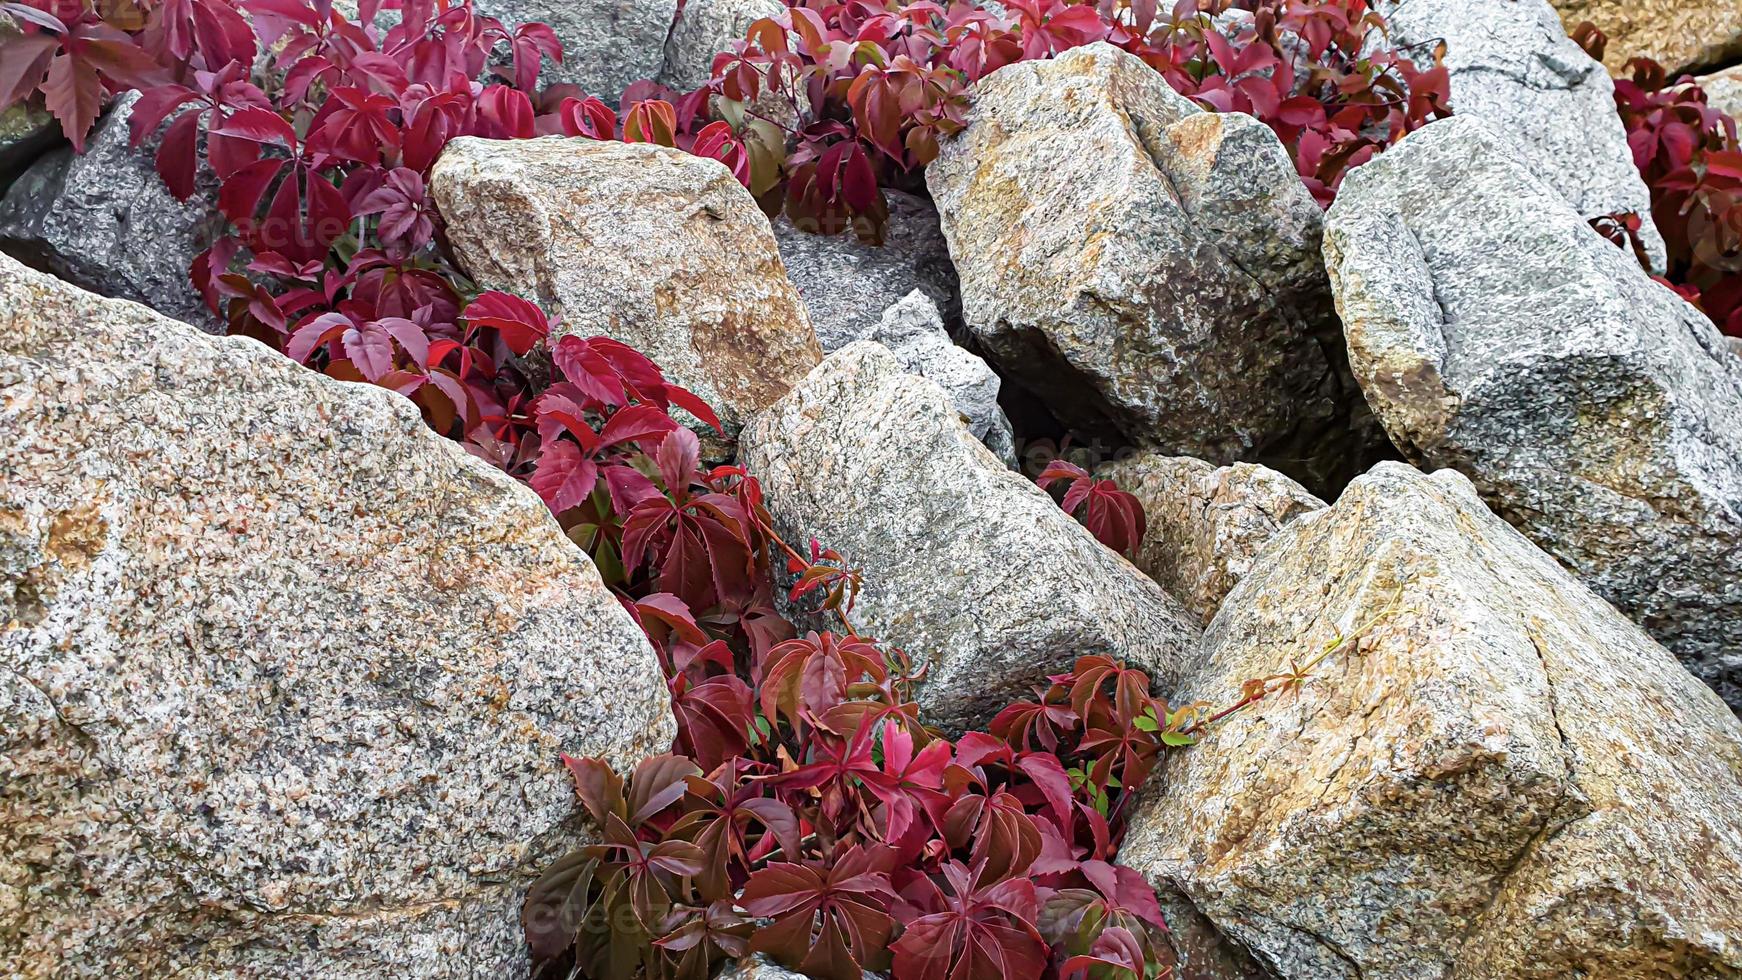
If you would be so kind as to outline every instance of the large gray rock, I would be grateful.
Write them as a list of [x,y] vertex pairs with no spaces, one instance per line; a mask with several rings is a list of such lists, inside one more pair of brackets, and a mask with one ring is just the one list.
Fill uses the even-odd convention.
[[797,228],[783,215],[772,223],[784,265],[804,301],[824,353],[830,353],[867,336],[887,307],[918,288],[936,304],[952,334],[959,333],[961,306],[957,278],[935,209],[922,198],[897,191],[886,191],[890,214],[881,245],[867,245],[850,229],[827,235]]
[[937,307],[922,291],[916,290],[885,310],[882,319],[870,329],[868,337],[892,351],[903,370],[930,379],[946,392],[971,433],[1010,466],[1015,467],[1012,425],[997,402],[1001,381],[983,360],[952,342]]
[[718,412],[730,436],[748,414],[775,401],[821,358],[800,297],[788,280],[767,219],[745,188],[717,161],[654,145],[549,137],[515,142],[462,138],[450,143],[431,172],[431,188],[459,264],[481,285],[526,295],[562,317],[561,333],[610,336],[650,356],[672,380],[694,392]]
[[657,81],[681,92],[688,92],[704,85],[710,80],[715,55],[730,50],[731,42],[744,39],[751,25],[759,19],[779,17],[788,8],[779,0],[685,0],[665,41],[663,66]]
[[644,637],[531,491],[427,430],[411,402],[376,386],[333,382],[245,338],[211,338],[135,304],[93,296],[0,256],[0,674],[0,958],[8,976],[434,978],[523,976],[527,966],[518,915],[521,891],[553,854],[577,843],[572,788],[558,753],[603,754],[621,768],[668,747],[674,731],[659,667]]
[[1167,755],[1154,787],[1139,802],[1119,858],[1153,879],[1178,885],[1215,924],[1282,977],[1297,980],[1414,980],[1418,978],[1667,980],[1742,976],[1742,724],[1661,647],[1484,507],[1465,478],[1449,470],[1428,476],[1390,462],[1353,482],[1333,507],[1298,518],[1267,545],[1203,637],[1201,663],[1179,694],[1229,704],[1246,680],[1289,671],[1342,641],[1297,694],[1274,696],[1221,722],[1197,747]]
[[137,92],[120,97],[88,137],[84,155],[75,155],[69,145],[40,158],[10,187],[0,205],[0,251],[101,295],[137,301],[167,316],[219,333],[223,327],[207,309],[188,276],[194,259],[222,232],[223,218],[200,196],[181,203],[171,195],[154,168],[154,143],[135,149],[129,144],[128,121]]
[[660,74],[665,56],[665,45],[678,11],[678,0],[474,0],[473,6],[479,13],[500,19],[510,30],[527,22],[549,24],[564,47],[561,65],[546,62],[540,81],[542,85],[573,84],[615,106],[623,89],[633,82],[654,79]]
[[1168,87],[1159,74],[1134,56],[1099,42],[1069,51],[1054,60],[1012,64],[977,82],[965,131],[947,141],[926,175],[961,282],[965,321],[978,346],[1004,377],[1033,391],[1059,419],[1085,435],[1223,462],[1265,461],[1315,486],[1358,472],[1376,432],[1350,418],[1366,412],[1345,370],[1319,248],[1322,216],[1273,131],[1246,114],[1207,113]]
[[1742,703],[1742,367],[1709,321],[1592,230],[1561,196],[1532,174],[1513,147],[1471,116],[1431,123],[1350,176],[1329,214],[1325,248],[1357,378],[1397,447],[1421,465],[1456,468],[1472,478],[1491,507],[1645,627],[1734,705]]
[[864,587],[852,616],[860,632],[908,651],[931,671],[917,696],[929,722],[954,731],[986,722],[1002,705],[1086,653],[1109,654],[1145,669],[1164,683],[1173,676],[1196,631],[1178,602],[1101,544],[1033,483],[1004,466],[966,429],[949,398],[934,382],[903,372],[892,354],[876,343],[858,342],[830,356],[782,400],[750,421],[740,438],[741,462],[761,480],[776,527],[791,540],[818,538],[864,572]]
[[1615,106],[1614,85],[1606,69],[1569,39],[1553,7],[1543,0],[1388,0],[1380,6],[1386,17],[1388,46],[1425,49],[1440,40],[1445,41],[1453,108],[1457,114],[1480,117],[1495,131],[1515,135],[1538,177],[1564,195],[1586,219],[1630,211],[1642,218],[1641,239],[1656,271],[1662,272],[1666,262],[1665,245],[1652,220],[1650,195],[1634,163],[1624,127]]
[[1259,551],[1284,525],[1303,515],[1324,508],[1325,504],[1288,477],[1264,467],[1242,462],[1221,468],[1194,458],[1143,454],[1099,467],[1096,477],[1113,480],[1141,502],[1147,518],[1146,531],[1133,562],[1207,625],[1230,590],[1250,571]]

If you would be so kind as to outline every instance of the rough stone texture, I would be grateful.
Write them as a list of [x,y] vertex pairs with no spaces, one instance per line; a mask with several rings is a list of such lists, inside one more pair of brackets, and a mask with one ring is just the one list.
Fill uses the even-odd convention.
[[[805,980],[802,974],[785,969],[764,955],[756,954],[746,959],[728,963],[717,976],[715,980]],[[865,973],[865,978],[873,978],[875,974]]]
[[1095,475],[1113,480],[1140,500],[1147,518],[1146,532],[1134,563],[1206,624],[1212,619],[1227,593],[1248,573],[1259,550],[1287,523],[1326,505],[1288,477],[1264,467],[1243,462],[1219,468],[1196,458],[1145,454],[1105,465]]
[[1274,980],[1275,975],[1264,969],[1248,954],[1221,934],[1210,920],[1201,914],[1184,894],[1163,881],[1156,888],[1158,902],[1168,929],[1166,939],[1175,959],[1165,980]]
[[563,46],[563,61],[559,66],[546,62],[540,79],[541,85],[574,84],[615,106],[623,89],[633,82],[654,78],[661,73],[667,38],[677,16],[678,0],[475,0],[474,7],[482,14],[500,19],[510,30],[522,23],[535,22],[552,26]]
[[1248,115],[1207,113],[1171,90],[1151,67],[1106,43],[1071,50],[1053,60],[1009,65],[977,83],[966,130],[945,145],[926,174],[961,281],[965,322],[982,350],[1004,377],[1035,392],[1062,421],[1087,435],[1226,463],[1239,459],[1265,461],[1315,486],[1362,464],[1368,424],[1350,425],[1349,414],[1366,412],[1340,365],[1341,347],[1320,257],[1321,215],[1272,131]]
[[181,203],[169,193],[154,168],[155,146],[130,147],[127,121],[138,94],[130,93],[117,100],[89,137],[84,155],[75,157],[70,145],[41,157],[14,183],[0,202],[0,251],[99,294],[144,303],[162,314],[219,333],[223,326],[209,312],[188,278],[191,264],[217,234],[224,220],[199,196]]
[[971,433],[1010,466],[1015,467],[1012,427],[997,401],[1001,380],[980,358],[951,342],[937,307],[922,291],[916,290],[888,308],[867,337],[891,350],[903,370],[930,379],[947,393]]
[[1698,78],[1697,83],[1706,93],[1709,105],[1735,118],[1742,119],[1742,64],[1731,68]]
[[1203,639],[1200,665],[1180,696],[1226,702],[1245,680],[1289,669],[1371,622],[1371,629],[1324,661],[1301,691],[1231,717],[1193,750],[1168,755],[1153,795],[1140,802],[1119,858],[1149,876],[1178,884],[1210,919],[1283,977],[1332,980],[1456,977],[1462,980],[1662,980],[1742,976],[1742,724],[1645,634],[1483,507],[1468,481],[1451,470],[1428,476],[1389,462],[1351,484],[1334,507],[1304,516],[1283,529],[1232,593]]
[[562,333],[612,336],[651,357],[669,378],[695,392],[719,414],[730,436],[750,412],[772,403],[821,359],[801,298],[788,280],[767,219],[744,187],[718,162],[659,146],[549,137],[508,142],[463,138],[451,142],[432,171],[431,188],[459,262],[480,285],[521,293],[563,318]]
[[1729,348],[1739,356],[1742,356],[1742,337],[1726,337],[1725,341]]
[[823,352],[828,354],[864,337],[878,322],[884,309],[917,288],[935,302],[951,335],[960,333],[961,304],[957,278],[935,208],[922,198],[897,191],[885,191],[891,215],[881,245],[867,245],[850,229],[831,236],[797,229],[784,215],[772,225],[786,270],[804,300]]
[[759,19],[777,17],[787,9],[779,0],[686,0],[665,42],[663,66],[658,81],[683,93],[700,87],[710,80],[714,55],[730,49],[731,42],[743,39],[752,23]]
[[8,977],[505,977],[527,969],[518,919],[520,890],[556,850],[576,843],[572,792],[558,753],[604,754],[623,766],[667,746],[674,733],[657,664],[642,635],[530,490],[427,431],[411,402],[377,387],[327,380],[245,338],[211,338],[135,304],[93,296],[0,256],[0,580],[0,957]]
[[839,550],[865,577],[854,615],[858,630],[906,650],[931,671],[918,697],[929,721],[953,732],[988,720],[1001,705],[1082,654],[1098,652],[1122,658],[1166,683],[1196,632],[1177,601],[1096,540],[1029,480],[1005,467],[967,431],[949,397],[932,381],[905,373],[885,347],[862,341],[831,355],[786,397],[748,423],[741,438],[741,461],[761,479],[777,529],[797,541],[813,536]]
[[4,194],[16,178],[32,163],[61,139],[59,125],[46,111],[29,103],[20,103],[0,113],[0,196]]
[[1443,39],[1451,84],[1451,102],[1457,114],[1481,117],[1497,132],[1515,134],[1537,175],[1567,198],[1586,219],[1630,211],[1642,217],[1641,239],[1654,266],[1661,273],[1666,263],[1665,245],[1652,220],[1650,195],[1635,165],[1615,103],[1613,82],[1605,69],[1571,40],[1547,0],[1407,0],[1383,4],[1390,45],[1427,50]]
[[1432,123],[1349,177],[1329,215],[1325,248],[1357,377],[1397,447],[1421,465],[1455,468],[1471,476],[1493,508],[1665,643],[1732,704],[1742,705],[1742,394],[1742,369],[1710,322],[1587,226],[1559,195],[1532,175],[1509,143],[1469,116]]
[[1632,57],[1645,56],[1658,61],[1673,75],[1700,67],[1723,64],[1742,54],[1742,5],[1732,0],[1552,0],[1569,32],[1583,22],[1592,22],[1610,37],[1604,61],[1613,75],[1626,75],[1625,64]]

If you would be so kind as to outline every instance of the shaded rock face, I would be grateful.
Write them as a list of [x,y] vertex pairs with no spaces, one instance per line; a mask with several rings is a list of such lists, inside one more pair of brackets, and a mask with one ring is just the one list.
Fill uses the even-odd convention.
[[1005,377],[1033,391],[1061,421],[1087,435],[1223,463],[1244,459],[1268,462],[1315,485],[1353,475],[1376,435],[1350,415],[1366,415],[1354,386],[1337,366],[1342,358],[1319,249],[1322,217],[1273,132],[1246,114],[1204,113],[1138,59],[1102,42],[1069,51],[1054,60],[1010,65],[977,82],[966,131],[948,142],[926,173],[962,287],[964,319],[978,346]]
[[967,431],[949,397],[933,382],[905,372],[881,345],[860,341],[830,356],[785,398],[753,419],[741,435],[741,462],[761,480],[777,530],[797,541],[813,536],[840,551],[865,577],[853,618],[860,632],[903,649],[931,670],[917,697],[929,723],[956,732],[987,721],[1004,704],[1085,653],[1103,653],[1124,659],[1166,681],[1196,632],[1179,603],[1101,544],[1033,483],[1007,468]]
[[1426,50],[1443,39],[1451,84],[1451,102],[1457,114],[1481,117],[1493,131],[1515,135],[1538,177],[1561,194],[1587,219],[1629,211],[1642,218],[1641,238],[1656,271],[1662,272],[1666,263],[1665,245],[1652,220],[1650,194],[1637,170],[1614,99],[1614,85],[1607,71],[1568,37],[1549,0],[1405,0],[1383,4],[1389,45]]
[[1202,460],[1146,454],[1103,466],[1095,476],[1112,480],[1139,499],[1147,517],[1146,531],[1134,563],[1207,625],[1229,591],[1250,571],[1260,549],[1287,523],[1326,505],[1288,477],[1259,465],[1240,463],[1218,468]]
[[767,220],[745,188],[719,162],[658,146],[551,137],[515,142],[464,138],[451,142],[431,172],[431,188],[459,264],[481,285],[522,294],[563,319],[560,333],[610,336],[647,354],[672,380],[694,392],[718,412],[730,436],[749,413],[772,403],[821,358],[800,297],[788,281]]
[[1592,230],[1555,192],[1532,175],[1511,146],[1473,118],[1458,117],[1428,125],[1349,178],[1330,213],[1325,247],[1356,375],[1397,448],[1422,465],[1455,468],[1469,475],[1495,510],[1657,637],[1733,705],[1742,705],[1742,383],[1742,369],[1710,322]]
[[1726,63],[1742,54],[1742,6],[1731,0],[1552,0],[1569,32],[1584,22],[1592,22],[1610,38],[1604,61],[1613,75],[1626,75],[1625,63],[1633,57],[1644,56],[1660,62],[1673,77],[1689,69]]
[[890,349],[903,370],[931,380],[947,393],[970,432],[1011,468],[1015,467],[1014,440],[1010,422],[997,402],[1001,381],[983,360],[951,342],[937,307],[922,291],[916,290],[888,308],[867,337]]
[[691,0],[684,3],[665,41],[663,66],[657,81],[681,92],[689,92],[706,84],[710,80],[714,55],[730,50],[731,42],[744,39],[751,25],[758,19],[778,17],[787,8],[778,0]]
[[479,13],[500,19],[510,31],[522,23],[542,23],[551,26],[564,47],[561,65],[545,62],[540,85],[573,84],[615,106],[621,93],[630,83],[659,76],[664,61],[666,40],[677,14],[679,0],[475,0],[474,6]]
[[378,387],[330,381],[245,338],[210,338],[135,304],[92,296],[0,256],[0,582],[0,958],[12,976],[503,977],[527,969],[518,917],[521,889],[554,853],[577,843],[572,792],[558,753],[604,754],[622,767],[667,747],[674,734],[658,664],[643,636],[530,490],[426,430],[411,402]]
[[62,138],[58,123],[44,110],[29,103],[20,103],[0,113],[0,196],[4,193],[23,171],[41,155],[56,145]]
[[804,301],[823,351],[828,354],[868,335],[888,306],[917,289],[934,302],[952,334],[960,333],[961,304],[956,273],[934,207],[922,198],[898,191],[886,191],[890,214],[882,245],[867,245],[850,229],[838,234],[819,234],[797,228],[783,215],[772,224],[785,268]]
[[11,185],[0,205],[0,251],[98,294],[141,302],[163,314],[217,334],[223,326],[209,311],[188,277],[192,262],[222,230],[223,219],[199,196],[184,203],[174,199],[154,169],[154,143],[135,149],[129,145],[128,122],[137,92],[120,97],[88,137],[85,154],[76,157],[69,145],[40,158]]
[[1120,859],[1154,879],[1177,883],[1203,913],[1282,977],[1377,979],[1443,977],[1544,980],[1577,976],[1630,980],[1733,976],[1742,970],[1742,724],[1663,649],[1482,505],[1467,479],[1449,470],[1429,476],[1390,462],[1353,482],[1333,507],[1303,516],[1280,531],[1228,598],[1202,641],[1202,659],[1180,696],[1226,701],[1244,681],[1286,669],[1359,632],[1322,663],[1302,690],[1230,717],[1196,748],[1167,756],[1154,791],[1138,805]]

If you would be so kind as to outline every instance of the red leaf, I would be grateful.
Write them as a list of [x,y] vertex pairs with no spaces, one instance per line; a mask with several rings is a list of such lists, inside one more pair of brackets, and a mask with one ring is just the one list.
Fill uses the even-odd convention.
[[686,389],[673,385],[667,385],[665,390],[672,403],[689,413],[718,432],[724,434],[722,423],[710,406]]
[[286,161],[274,158],[260,160],[236,171],[223,181],[219,191],[218,208],[232,223],[241,226],[253,219],[258,212],[260,203],[272,182],[281,172]]
[[41,84],[49,63],[60,43],[56,37],[46,34],[15,34],[7,37],[0,37],[0,112],[24,99]]
[[538,460],[537,468],[530,478],[530,485],[545,501],[553,513],[559,514],[584,502],[591,493],[598,479],[597,464],[576,444],[566,441],[547,442]]
[[599,434],[599,448],[605,448],[632,441],[662,440],[678,426],[665,412],[654,406],[644,405],[631,405],[614,412]]
[[293,148],[298,144],[294,130],[279,113],[264,108],[250,107],[241,109],[228,115],[221,126],[215,132],[221,135],[262,143],[267,143]]
[[176,119],[166,130],[155,157],[156,168],[173,196],[184,201],[191,197],[195,189],[199,127],[199,113],[189,112]]
[[83,152],[85,140],[100,111],[103,89],[96,67],[63,51],[52,57],[43,86],[44,107],[61,123],[63,132],[78,154]]
[[[522,298],[505,292],[492,290],[482,294],[465,307],[461,315],[472,329],[489,328],[497,330],[511,351],[518,355],[525,355],[537,342],[546,338],[551,330],[549,320],[538,306]],[[570,374],[570,381],[577,380]]]

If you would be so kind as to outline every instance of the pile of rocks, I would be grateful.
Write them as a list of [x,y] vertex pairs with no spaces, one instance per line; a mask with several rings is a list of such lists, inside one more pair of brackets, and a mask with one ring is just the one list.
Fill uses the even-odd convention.
[[[1164,892],[1185,978],[1742,977],[1742,420],[1742,360],[1704,317],[1588,226],[1589,217],[1650,207],[1613,108],[1610,76],[1568,39],[1547,0],[1386,0],[1394,42],[1445,45],[1456,116],[1430,124],[1350,174],[1328,214],[1313,203],[1275,133],[1250,116],[1201,111],[1136,58],[1104,43],[996,71],[977,84],[966,126],[925,173],[926,196],[894,193],[885,245],[773,223],[722,165],[671,149],[576,139],[455,140],[429,177],[454,256],[477,284],[534,298],[570,331],[635,345],[719,411],[726,431],[705,448],[757,474],[779,531],[837,547],[866,578],[852,622],[927,666],[918,697],[930,723],[959,732],[1088,652],[1140,665],[1172,701],[1224,700],[1246,681],[1322,661],[1304,688],[1230,717],[1199,747],[1170,755],[1136,810],[1121,858]],[[133,96],[112,105],[83,156],[49,148],[40,116],[0,116],[0,250],[0,276],[0,958],[22,976],[523,976],[518,899],[531,874],[584,836],[558,753],[601,755],[625,768],[671,742],[668,694],[647,640],[530,490],[427,431],[411,403],[383,389],[321,378],[248,339],[219,337],[184,274],[212,232],[204,206],[175,202],[125,137]],[[477,0],[486,14],[553,23],[570,54],[547,78],[613,94],[632,78],[693,87],[716,51],[781,4],[755,0],[581,4]],[[1148,530],[1130,562],[1104,547],[1018,469],[1027,440],[1067,431],[1133,452],[1098,467],[1144,503]],[[1655,34],[1602,0],[1556,0],[1563,18],[1600,20],[1617,50],[1704,65],[1742,37],[1734,4],[1663,0]],[[748,960],[736,977],[784,975]]]

